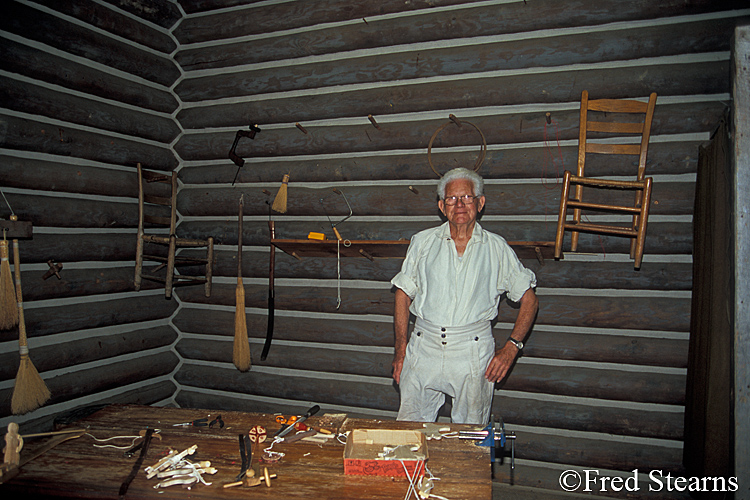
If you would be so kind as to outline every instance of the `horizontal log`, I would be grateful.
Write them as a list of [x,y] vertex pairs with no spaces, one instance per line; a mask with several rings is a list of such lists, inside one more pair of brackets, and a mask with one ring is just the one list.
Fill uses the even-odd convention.
[[575,366],[560,366],[517,363],[508,377],[498,386],[507,390],[599,399],[675,405],[684,405],[686,375],[627,371],[614,368],[609,369],[590,368]]
[[[37,226],[55,227],[102,228],[115,228],[138,227],[138,203],[115,201],[107,201],[74,197],[58,197],[51,195],[33,195],[9,193],[5,196],[21,220],[31,220]],[[132,242],[136,242],[134,233]]]
[[[532,332],[524,346],[524,355],[533,358],[543,358],[576,361],[583,361],[681,368],[687,368],[688,341],[684,339],[660,338],[645,337],[607,334],[601,334],[539,331]],[[495,337],[499,343],[503,343],[510,335],[510,331],[495,331]]]
[[177,159],[167,144],[157,146],[152,143],[145,143],[135,139],[131,140],[118,137],[110,137],[104,130],[100,133],[69,128],[63,129],[58,126],[40,121],[14,117],[0,112],[0,118],[7,127],[0,144],[4,148],[63,156],[69,156],[112,164],[133,166],[138,162],[148,165],[159,165],[161,170],[173,170],[177,165]]
[[254,371],[241,372],[234,368],[197,365],[189,363],[184,363],[174,376],[177,382],[187,388],[201,388],[240,394],[304,401],[316,401],[322,408],[325,404],[354,406],[393,411],[398,408],[398,394],[393,386],[356,381],[292,376],[282,376]]
[[[615,367],[607,368],[595,368],[538,364],[516,363],[508,376],[499,386],[507,390],[560,395],[575,397],[678,405],[684,404],[685,386],[685,375],[677,375],[619,370]],[[278,345],[273,346],[266,360],[260,361],[262,344],[254,343],[250,345],[254,365],[348,375],[358,375],[391,378],[393,354],[345,350],[336,348]],[[183,358],[193,360],[232,363],[232,342],[220,342],[195,339],[183,339],[177,345],[177,349]]]
[[644,443],[627,440],[612,440],[573,436],[558,435],[542,432],[526,432],[518,435],[516,443],[516,459],[533,460],[583,467],[624,471],[631,471],[637,468],[644,472],[654,470],[673,471],[682,469],[682,448],[663,446],[658,443]]
[[[285,30],[322,23],[326,23],[388,13],[407,12],[421,9],[427,6],[461,4],[472,0],[440,0],[436,2],[412,2],[405,4],[397,0],[385,0],[376,5],[361,4],[353,5],[334,0],[316,6],[308,5],[279,6],[273,5],[262,8],[251,8],[215,14],[210,16],[198,16],[203,19],[199,22],[189,17],[175,29],[175,35],[182,44],[254,34],[262,34],[281,29]],[[187,13],[207,11],[232,5],[232,0],[219,2],[202,0],[189,0],[185,9]]]
[[[45,382],[51,393],[51,399],[45,404],[52,405],[102,392],[138,382],[145,382],[153,378],[169,374],[179,363],[178,357],[173,352],[163,352],[129,360],[112,363],[99,367],[72,372],[46,379]],[[5,417],[11,415],[10,404],[13,388],[0,390],[0,416]]]
[[[653,297],[643,296],[605,296],[593,295],[587,296],[541,295],[537,324],[619,329],[619,328],[684,332],[689,332],[690,298]],[[340,309],[336,309],[337,288],[280,286],[275,287],[275,309],[280,310],[357,314],[374,314],[391,315],[393,311],[393,294],[392,290],[342,288]],[[235,306],[236,285],[214,284],[211,297],[207,299],[199,287],[187,287],[179,290],[180,302]],[[246,307],[267,308],[267,286],[245,285]],[[501,322],[514,322],[517,316],[516,304],[505,303],[500,305],[497,320]]]
[[[693,246],[691,222],[649,222],[644,254],[691,255]],[[385,224],[381,222],[361,222],[350,220],[338,227],[343,236],[351,240],[390,240],[411,239],[418,231],[439,225],[439,221],[405,222],[400,221],[396,224]],[[556,214],[550,214],[546,222],[528,221],[480,221],[483,228],[500,235],[509,241],[554,241],[556,229]],[[216,244],[222,244],[226,241],[236,244],[236,221],[223,224],[215,220],[182,222],[177,228],[178,236],[199,239],[213,235]],[[630,240],[626,238],[581,233],[578,251],[582,253],[608,254],[629,253]],[[320,222],[284,220],[276,223],[276,234],[278,239],[306,239],[309,233],[319,227],[324,232],[330,232],[330,224],[323,218]],[[268,223],[245,220],[243,244],[247,248],[253,245],[267,247],[269,243]],[[564,252],[568,251],[571,237],[568,232],[563,247]]]
[[139,83],[99,69],[11,40],[6,39],[0,47],[0,58],[8,71],[77,91],[115,101],[168,114],[172,113],[179,106],[176,98],[165,89],[159,89]]
[[[278,183],[285,172],[290,174],[290,182],[334,182],[388,180],[431,180],[436,187],[438,178],[429,167],[426,154],[395,154],[387,156],[380,155],[334,158],[299,159],[291,157],[282,163],[247,156],[244,168],[239,169],[228,160],[222,165],[213,164],[185,166],[178,173],[184,184],[228,184],[238,175],[236,183]],[[552,152],[546,148],[533,145],[527,148],[513,148],[487,151],[479,173],[486,179],[510,179],[523,178],[550,179],[547,188],[557,184],[551,179],[561,178],[563,169],[575,171],[577,159],[577,146],[552,147]],[[678,142],[652,142],[649,147],[646,175],[676,175],[696,172],[700,141],[682,141]],[[586,163],[586,174],[593,176],[614,176],[631,175],[636,165],[633,158],[623,155],[608,156],[591,154]],[[474,165],[477,157],[477,151],[443,153],[434,151],[432,157],[435,165]],[[417,191],[435,192],[434,185],[417,185]],[[242,150],[244,143],[240,141],[237,150]],[[555,165],[550,158],[551,154],[555,159]]]
[[[263,136],[243,144],[242,153],[251,142],[255,154],[242,156],[275,156],[281,154],[317,154],[351,150],[364,151],[403,149],[422,128],[406,122],[394,122],[375,130],[365,119],[368,115],[383,116],[399,113],[413,113],[449,108],[460,119],[462,109],[497,106],[564,103],[580,100],[581,90],[588,90],[592,98],[644,97],[655,91],[661,96],[716,94],[730,92],[724,76],[729,69],[729,61],[707,62],[648,65],[610,69],[563,70],[556,72],[468,78],[461,81],[462,93],[455,92],[455,82],[430,82],[355,89],[346,92],[306,95],[293,93],[289,96],[186,108],[178,113],[178,119],[186,130],[212,127],[247,126],[248,121],[260,124]],[[530,115],[506,116],[500,121],[491,115],[472,119],[486,135],[488,144],[528,141],[529,132],[535,134],[534,142],[544,137],[545,112],[541,110]],[[225,158],[236,134],[223,132],[212,134],[186,134],[176,145],[181,158],[192,160]],[[675,111],[657,106],[652,134],[664,134],[673,129],[696,129],[703,123],[710,123],[709,130],[719,121],[714,113],[704,117],[692,109],[700,103],[675,105]],[[320,121],[361,116],[363,125],[346,124],[339,127],[306,127],[307,135],[293,127],[263,130],[263,123],[292,123],[310,120]],[[189,96],[198,101],[227,97],[206,88],[205,95]],[[565,138],[566,112],[559,111],[554,114],[560,126],[561,138]],[[433,123],[420,145],[423,149],[440,123]],[[218,149],[223,154],[210,156],[196,154],[195,150]],[[478,139],[467,130],[467,143],[478,144]],[[691,116],[695,123],[686,123],[685,116]],[[573,111],[576,127],[578,123],[578,111]],[[616,87],[604,82],[620,81]],[[673,78],[673,74],[682,74],[685,78]],[[666,123],[673,114],[676,120]],[[501,135],[508,140],[497,140]]]
[[[349,206],[358,216],[411,216],[440,215],[436,192],[426,189],[415,194],[409,191],[406,186],[352,186],[339,189],[347,199],[329,190],[290,186],[287,198],[287,216],[296,215],[330,217],[335,223],[349,215]],[[500,185],[486,185],[484,191],[486,202],[483,215],[514,215],[520,213],[527,215],[556,215],[560,205],[560,189],[551,189],[536,182],[526,184]],[[235,187],[205,189],[183,189],[178,200],[178,210],[182,216],[219,216],[237,213],[238,192]],[[650,215],[683,215],[692,214],[694,202],[694,182],[678,182],[662,181],[653,183],[652,200]],[[582,200],[592,203],[609,203],[617,205],[634,206],[635,192],[631,190],[584,188]],[[259,192],[244,198],[244,215],[266,215],[268,211],[268,197]],[[586,214],[606,214],[611,212],[587,210]],[[343,224],[340,229],[344,237],[345,231]]]
[[[423,45],[409,52],[382,53],[341,60],[313,62],[235,71],[228,73],[191,77],[190,73],[174,88],[178,94],[192,100],[192,95],[203,95],[208,87],[224,94],[258,95],[375,82],[391,82],[442,76],[583,64],[592,64],[689,53],[730,51],[729,42],[737,19],[729,18],[694,21],[646,27],[630,26],[614,29],[533,39],[514,39],[482,44],[471,44],[424,50]],[[248,53],[260,52],[268,42],[251,41],[213,46],[189,52],[201,62],[182,67],[187,71],[246,65]],[[343,27],[346,36],[353,37],[354,26]],[[178,61],[182,64],[190,62],[178,57]],[[318,45],[317,50],[326,50]]]
[[[140,295],[135,297],[119,298],[109,300],[40,308],[25,308],[24,312],[27,334],[29,338],[41,337],[58,333],[97,328],[168,318],[178,306],[174,300],[165,300],[163,295]],[[0,341],[6,341],[15,339],[17,335],[14,330],[0,331]]]
[[[121,14],[118,11],[96,3],[90,4],[70,4],[57,2],[53,0],[41,0],[40,3],[67,15],[74,17],[87,24],[95,26],[107,32],[152,48],[168,55],[172,53],[177,47],[171,37],[163,31],[154,28],[129,16]],[[136,3],[108,0],[112,4],[119,9],[125,10],[136,16],[167,29],[171,28],[181,17],[178,7],[174,4],[161,2],[153,0],[140,0]]]
[[587,404],[583,402],[570,403],[557,401],[549,401],[519,397],[506,393],[494,395],[492,413],[501,417],[505,424],[561,429],[617,435],[678,440],[683,438],[684,415],[682,411],[646,410],[641,408],[618,407],[611,405]]
[[7,6],[6,14],[0,21],[0,29],[40,42],[58,49],[143,78],[169,88],[180,76],[179,68],[166,54],[162,56],[116,39],[107,34],[91,30],[73,23],[66,22],[61,18],[25,4],[14,2]]
[[[304,342],[336,343],[369,346],[393,346],[393,330],[390,323],[377,322],[358,320],[334,321],[326,319],[304,318],[304,328],[299,327],[302,318],[276,315],[274,319],[274,339]],[[233,337],[235,330],[235,312],[191,308],[189,303],[185,303],[173,319],[173,324],[183,332]],[[267,329],[267,316],[247,312],[246,317],[249,338],[265,339]]]
[[20,259],[22,264],[37,263],[45,263],[49,260],[65,263],[77,261],[122,261],[135,259],[136,233],[100,233],[86,232],[85,227],[81,233],[65,234],[45,234],[36,232],[31,240],[26,240],[19,242],[20,250]]
[[0,182],[3,186],[42,191],[52,191],[60,193],[69,193],[93,195],[116,196],[137,198],[138,192],[136,171],[111,169],[82,165],[72,165],[66,162],[29,158],[0,154],[0,160],[4,167],[0,172]]
[[[327,2],[314,9],[307,6],[276,5],[262,9],[250,8],[240,11],[219,12],[209,17],[188,17],[175,29],[175,35],[182,44],[260,34],[337,21],[359,20],[365,17],[426,9],[417,16],[395,16],[382,20],[364,20],[351,26],[337,26],[319,33],[315,30],[292,41],[282,36],[278,46],[287,46],[289,53],[283,54],[265,49],[252,62],[304,56],[315,53],[357,49],[429,41],[446,38],[462,38],[587,25],[605,24],[611,22],[662,17],[666,11],[675,16],[718,10],[718,6],[706,0],[688,3],[672,0],[657,6],[645,0],[639,0],[624,6],[615,0],[601,2],[585,1],[573,13],[552,0],[539,1],[532,10],[526,3],[518,2],[459,10],[460,14],[452,10],[431,11],[427,9],[439,6],[464,4],[465,0],[442,0],[438,2],[379,2],[377,6],[360,5],[354,6],[346,2]],[[181,2],[187,13],[201,12],[238,4],[224,1],[191,0]],[[731,1],[720,9],[741,8],[741,1]]]
[[[41,372],[73,367],[77,365],[169,345],[177,339],[177,333],[171,326],[161,326],[152,328],[142,329],[115,335],[101,335],[73,341],[33,348],[30,355],[35,367]],[[16,371],[19,365],[19,354],[14,352],[0,355],[0,380],[9,380],[16,376]]]
[[[157,142],[170,143],[180,134],[180,128],[170,116],[160,116],[83,97],[66,93],[7,77],[0,77],[0,85],[4,91],[0,96],[0,106],[35,115],[57,119],[63,117],[68,122],[101,130],[103,133],[110,132],[147,139]],[[61,139],[65,140],[65,134],[61,130]]]
[[[23,300],[29,302],[39,300],[45,300],[102,295],[134,291],[134,266],[126,267],[109,267],[78,269],[66,268],[63,262],[63,269],[59,271],[61,279],[52,276],[44,280],[45,271],[22,271]],[[164,287],[158,283],[149,281],[142,284],[142,290],[151,290]]]

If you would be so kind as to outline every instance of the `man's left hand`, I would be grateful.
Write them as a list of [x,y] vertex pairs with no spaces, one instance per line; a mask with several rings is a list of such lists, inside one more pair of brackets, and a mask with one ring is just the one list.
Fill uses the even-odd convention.
[[519,351],[517,347],[511,343],[508,343],[500,349],[496,351],[495,355],[490,362],[485,373],[485,378],[491,382],[496,383],[504,379],[515,360]]

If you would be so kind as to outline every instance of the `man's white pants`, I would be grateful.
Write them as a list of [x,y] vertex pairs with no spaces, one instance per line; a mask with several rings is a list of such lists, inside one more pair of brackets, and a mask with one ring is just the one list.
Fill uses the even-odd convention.
[[495,345],[490,322],[486,321],[462,327],[441,327],[418,318],[408,344],[400,380],[400,407],[397,420],[434,422],[447,395],[453,398],[451,418],[452,422],[484,425],[488,422],[495,385],[484,377],[487,366],[494,355]]

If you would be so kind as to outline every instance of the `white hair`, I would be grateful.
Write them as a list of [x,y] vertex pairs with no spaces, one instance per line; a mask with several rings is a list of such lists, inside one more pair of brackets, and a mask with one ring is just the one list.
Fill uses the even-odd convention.
[[462,167],[458,167],[451,170],[444,174],[437,187],[437,192],[439,199],[444,200],[446,193],[447,184],[453,181],[462,179],[469,180],[473,185],[474,196],[478,197],[483,196],[483,189],[484,185],[483,178],[475,172],[471,170]]

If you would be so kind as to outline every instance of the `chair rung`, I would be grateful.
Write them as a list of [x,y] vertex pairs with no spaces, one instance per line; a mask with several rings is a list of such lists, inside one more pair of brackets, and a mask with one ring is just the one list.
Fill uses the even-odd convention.
[[601,225],[586,223],[565,223],[564,228],[572,231],[604,233],[630,237],[637,237],[638,233],[637,229],[633,229],[624,227]]
[[585,146],[586,153],[610,154],[640,155],[641,149],[639,144],[619,144],[597,143],[587,142]]
[[627,181],[607,179],[582,177],[571,175],[569,183],[587,186],[610,188],[614,188],[642,190],[646,188],[646,181]]
[[203,259],[199,258],[179,257],[175,257],[175,261],[174,266],[183,265],[202,265],[207,264],[208,260],[204,258]]
[[622,212],[630,214],[640,214],[642,210],[640,207],[634,207],[620,206],[608,205],[593,203],[581,202],[569,200],[567,204],[569,208],[594,209],[600,210],[604,210],[616,212]]
[[167,256],[151,255],[144,254],[143,256],[143,260],[155,261],[162,262],[167,262]]
[[189,239],[183,238],[177,238],[176,243],[176,247],[203,247],[208,246],[208,241],[204,240]]

